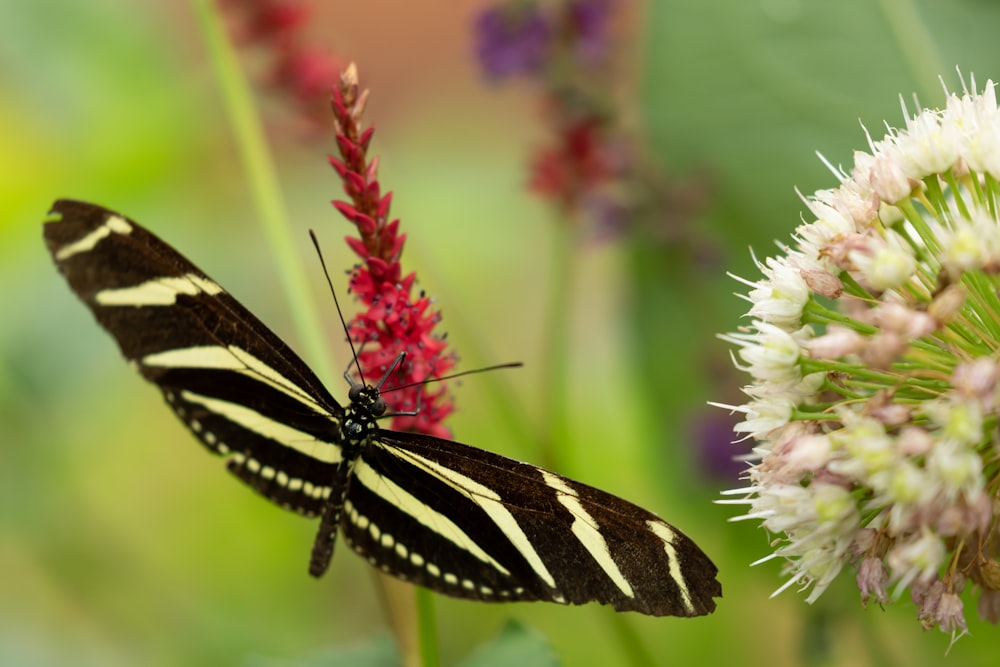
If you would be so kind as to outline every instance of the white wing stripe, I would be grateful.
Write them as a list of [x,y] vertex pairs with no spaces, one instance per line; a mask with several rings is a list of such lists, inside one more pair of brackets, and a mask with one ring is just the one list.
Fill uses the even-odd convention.
[[669,571],[681,594],[684,605],[688,612],[693,614],[695,610],[692,602],[690,593],[678,560],[676,550],[673,545],[675,534],[665,523],[653,521],[647,521],[647,528],[663,541],[669,565]]
[[104,223],[91,231],[75,242],[64,246],[55,252],[55,259],[61,262],[77,254],[91,251],[102,240],[108,237],[111,233],[128,234],[132,231],[132,227],[123,217],[112,215],[106,219]]
[[193,296],[203,293],[211,296],[223,292],[222,288],[212,281],[194,274],[187,274],[183,276],[159,277],[140,284],[127,287],[106,289],[97,292],[94,298],[97,303],[103,306],[130,306],[134,307],[153,306],[169,306],[175,304],[179,294]]
[[587,550],[613,583],[628,597],[634,597],[634,591],[612,557],[606,541],[600,532],[598,524],[582,505],[576,491],[561,478],[547,471],[540,471],[547,485],[556,492],[558,500],[574,517],[571,530],[583,547]]
[[342,459],[340,447],[335,444],[319,440],[312,435],[292,428],[280,422],[275,421],[245,406],[197,394],[186,390],[180,392],[181,398],[188,402],[203,406],[210,411],[221,416],[246,429],[319,461],[326,463],[339,463]]
[[200,346],[170,350],[148,355],[141,360],[141,364],[152,367],[232,370],[264,383],[299,401],[315,412],[333,419],[333,415],[323,408],[306,392],[259,359],[238,347],[231,345],[227,347],[219,346]]

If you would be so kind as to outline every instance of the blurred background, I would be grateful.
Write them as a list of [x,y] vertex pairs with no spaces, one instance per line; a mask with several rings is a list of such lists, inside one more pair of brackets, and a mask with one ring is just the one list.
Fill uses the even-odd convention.
[[[566,303],[568,444],[560,449],[559,471],[652,509],[695,539],[718,564],[724,596],[715,615],[692,620],[620,617],[599,606],[487,605],[436,598],[443,663],[455,665],[514,618],[546,637],[565,664],[620,664],[619,623],[642,640],[657,664],[826,665],[940,664],[949,636],[921,629],[908,596],[892,607],[863,609],[848,571],[811,607],[793,590],[768,599],[782,581],[777,562],[747,567],[769,552],[768,536],[754,525],[726,523],[734,510],[711,504],[720,490],[740,485],[728,464],[731,419],[705,402],[739,403],[742,383],[716,333],[735,330],[746,307],[727,271],[756,280],[749,249],[771,255],[806,212],[797,195],[838,184],[815,154],[850,168],[853,151],[867,147],[860,122],[881,137],[883,120],[901,126],[900,95],[935,107],[945,99],[938,78],[961,90],[956,68],[980,82],[1000,76],[1000,4],[986,0],[920,1],[713,0],[615,3],[621,111],[672,193],[656,225],[604,235],[559,231],[566,218],[526,188],[532,148],[547,141],[536,88],[526,81],[488,82],[474,58],[473,25],[485,2],[329,3],[315,9],[304,38],[356,62],[371,97],[366,121],[377,127],[372,151],[408,238],[403,264],[435,300],[461,368],[522,360],[524,369],[468,378],[452,386],[459,410],[449,424],[460,441],[540,464],[549,457],[532,436],[546,423],[545,338],[557,244],[572,238],[574,277]],[[331,647],[363,647],[390,635],[367,564],[341,547],[327,576],[316,582],[305,571],[315,526],[262,500],[228,476],[165,409],[157,390],[141,382],[57,274],[41,240],[41,220],[56,197],[82,198],[119,210],[166,238],[298,349],[271,251],[259,226],[195,13],[187,3],[0,1],[0,665],[316,665]],[[346,397],[337,370],[351,360],[306,231],[316,229],[335,279],[355,261],[341,239],[353,230],[328,203],[342,192],[324,157],[335,149],[332,130],[304,130],[287,107],[261,93],[259,99],[298,245],[338,369],[322,373],[336,396]],[[953,647],[947,659],[957,665],[995,665],[995,631],[965,603],[971,634]],[[516,424],[498,406],[506,401],[517,407]]]

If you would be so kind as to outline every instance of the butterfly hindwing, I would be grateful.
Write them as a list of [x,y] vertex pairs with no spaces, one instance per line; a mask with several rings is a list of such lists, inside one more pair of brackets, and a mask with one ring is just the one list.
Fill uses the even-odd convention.
[[347,496],[342,522],[346,542],[377,566],[404,578],[449,595],[484,600],[544,600],[575,605],[595,601],[644,614],[692,616],[711,612],[721,592],[714,565],[689,538],[651,513],[613,495],[525,463],[482,450],[428,436],[382,430],[358,460]]

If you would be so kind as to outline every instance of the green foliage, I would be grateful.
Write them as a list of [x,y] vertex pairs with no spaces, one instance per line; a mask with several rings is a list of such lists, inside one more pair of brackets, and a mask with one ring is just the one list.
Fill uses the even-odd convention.
[[558,667],[560,660],[547,640],[538,633],[527,628],[515,620],[510,620],[501,630],[500,634],[492,640],[477,647],[471,655],[459,663],[459,667],[508,667],[514,665],[521,667]]
[[295,659],[254,656],[247,658],[242,667],[399,667],[401,663],[394,643],[391,637],[382,635],[360,645],[346,648],[342,647],[332,647],[305,658]]

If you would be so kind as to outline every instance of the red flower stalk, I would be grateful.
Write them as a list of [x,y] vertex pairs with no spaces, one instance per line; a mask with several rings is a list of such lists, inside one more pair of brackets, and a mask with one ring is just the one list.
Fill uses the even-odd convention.
[[592,221],[594,230],[602,234],[620,227],[629,216],[629,202],[623,201],[622,191],[628,190],[633,157],[628,138],[614,116],[613,91],[615,82],[610,53],[611,24],[618,7],[618,0],[566,0],[545,4],[532,0],[504,0],[483,12],[476,22],[477,53],[485,72],[494,80],[520,75],[539,84],[543,109],[553,138],[534,152],[529,185],[532,192],[556,202],[573,219],[581,214]]
[[604,124],[599,118],[589,118],[577,121],[570,121],[559,127],[556,145],[543,147],[537,150],[532,166],[529,188],[542,196],[560,200],[567,209],[573,209],[580,204],[586,195],[612,180],[615,175],[613,167],[608,155]]
[[309,123],[317,128],[327,124],[326,97],[331,86],[335,84],[343,64],[341,58],[331,53],[305,45],[302,32],[308,23],[310,9],[304,4],[278,0],[221,0],[220,4],[235,27],[234,31],[242,43],[254,46],[271,57],[270,70],[264,77],[269,87],[292,100]]
[[[430,310],[431,300],[421,291],[415,299],[412,294],[415,272],[403,276],[400,260],[406,236],[399,232],[399,219],[390,220],[391,191],[383,194],[377,177],[378,157],[368,159],[367,151],[375,128],[361,129],[361,120],[368,93],[359,89],[356,69],[352,63],[341,75],[332,97],[339,157],[328,156],[328,160],[340,177],[349,201],[332,201],[341,214],[358,228],[359,237],[346,237],[346,242],[361,260],[350,272],[350,289],[367,309],[353,318],[348,326],[352,340],[359,344],[358,359],[362,373],[368,382],[377,382],[401,353],[406,352],[404,363],[390,378],[383,393],[393,388],[441,376],[454,366],[455,356],[446,350],[444,339],[432,331],[441,318],[439,312]],[[391,412],[413,412],[417,414],[393,417],[393,428],[421,432],[443,437],[451,436],[442,421],[454,408],[451,397],[442,383],[417,385],[391,393]]]

